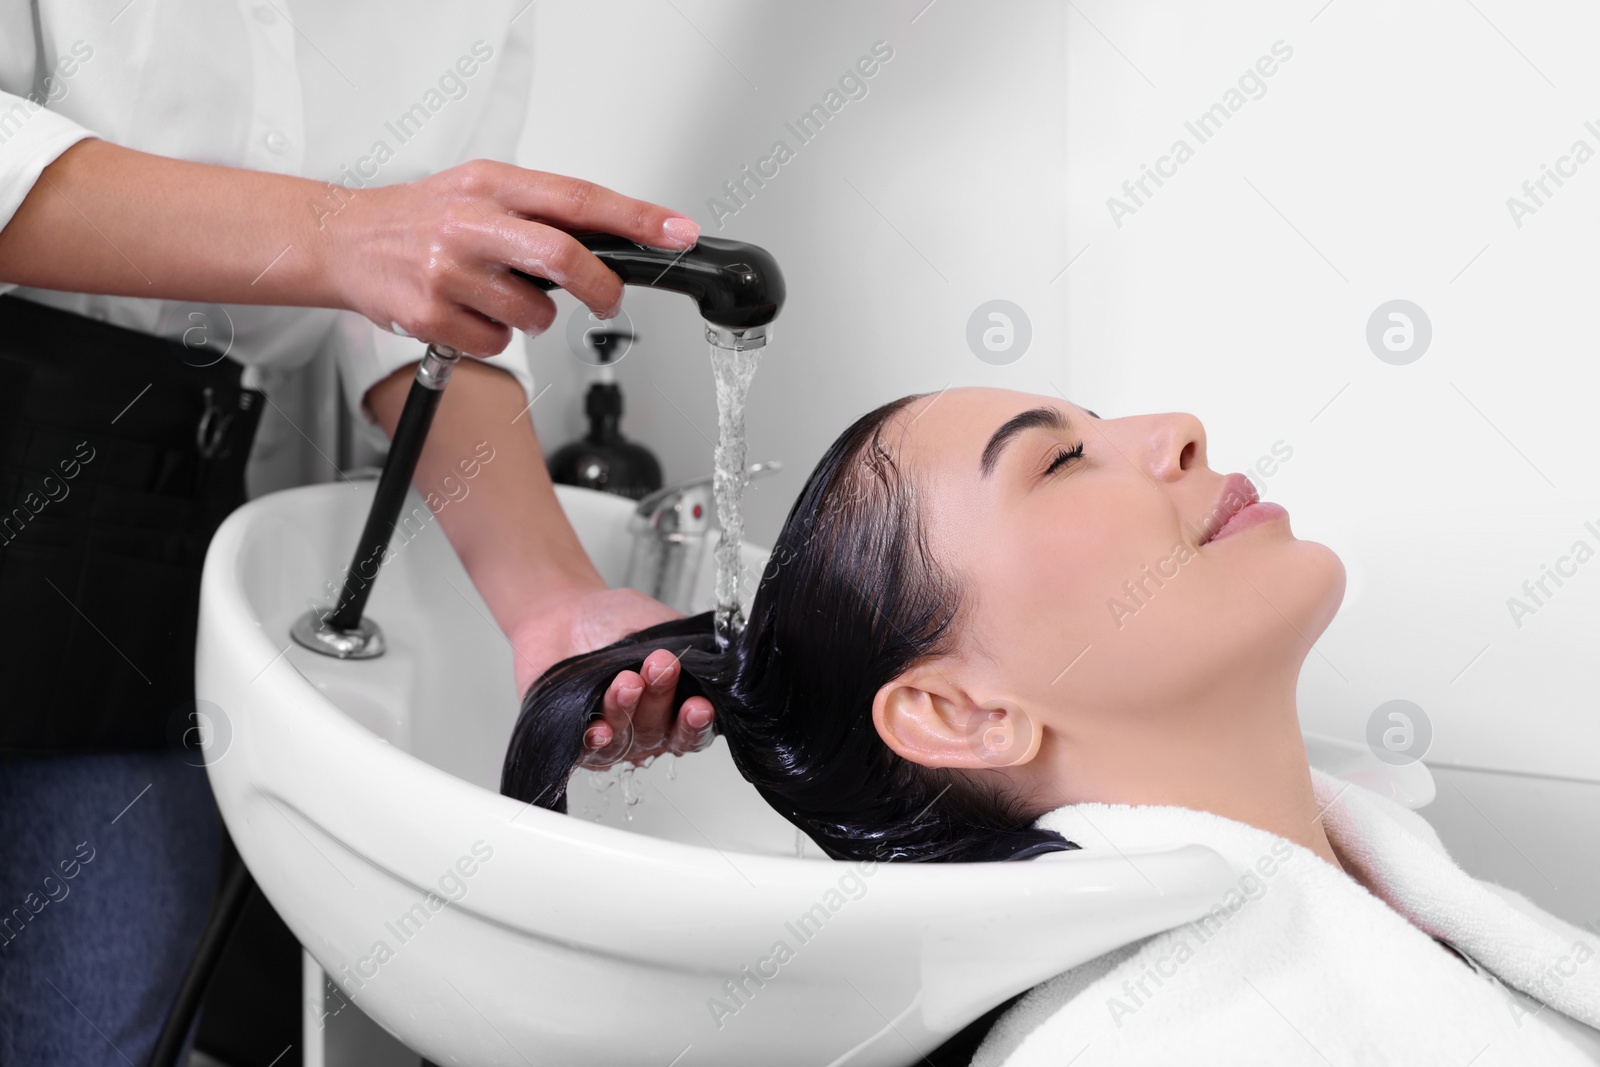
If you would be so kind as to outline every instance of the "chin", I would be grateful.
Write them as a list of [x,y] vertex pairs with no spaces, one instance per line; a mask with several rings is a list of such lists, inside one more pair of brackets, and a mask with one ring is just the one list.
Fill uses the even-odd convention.
[[1295,540],[1292,544],[1293,585],[1297,594],[1296,611],[1290,615],[1309,641],[1314,642],[1330,624],[1342,602],[1346,587],[1346,572],[1343,562],[1331,548],[1318,542]]

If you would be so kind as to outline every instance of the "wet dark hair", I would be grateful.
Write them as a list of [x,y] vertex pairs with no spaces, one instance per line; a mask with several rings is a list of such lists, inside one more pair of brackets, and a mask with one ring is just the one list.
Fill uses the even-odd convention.
[[674,707],[693,694],[708,698],[737,768],[768,802],[835,859],[978,861],[1017,859],[1078,847],[1057,833],[1030,826],[1043,811],[1030,811],[997,774],[991,783],[952,768],[923,767],[898,755],[879,737],[869,713],[876,691],[912,666],[951,651],[964,599],[957,584],[928,553],[912,480],[902,473],[880,439],[888,422],[921,393],[884,404],[853,422],[821,458],[789,514],[754,596],[749,622],[724,650],[717,647],[711,612],[657,624],[606,647],[555,663],[528,691],[503,764],[501,793],[556,811],[567,811],[567,781],[584,752],[584,732],[599,716],[604,693],[619,670],[637,670],[656,647],[679,654],[680,670]]

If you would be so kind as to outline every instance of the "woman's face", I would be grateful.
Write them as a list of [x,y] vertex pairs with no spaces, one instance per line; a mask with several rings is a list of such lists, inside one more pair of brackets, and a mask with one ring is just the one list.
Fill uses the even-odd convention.
[[967,612],[958,654],[935,666],[938,677],[979,706],[1021,706],[1043,727],[1043,739],[994,736],[977,742],[991,765],[1007,765],[1020,751],[1051,743],[1102,748],[1095,741],[1168,728],[1174,715],[1252,683],[1285,686],[1290,707],[1299,666],[1341,603],[1345,570],[1331,549],[1294,537],[1287,515],[1274,505],[1246,506],[1255,496],[1248,479],[1208,468],[1205,429],[1187,413],[1101,419],[1059,398],[990,388],[959,388],[915,400],[885,431],[883,440],[918,487],[932,554],[963,587]]

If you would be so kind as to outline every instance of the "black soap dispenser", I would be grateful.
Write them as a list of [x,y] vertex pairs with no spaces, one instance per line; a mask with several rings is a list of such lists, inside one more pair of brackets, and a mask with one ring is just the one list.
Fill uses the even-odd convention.
[[620,342],[637,340],[635,335],[621,330],[593,329],[584,334],[584,342],[593,353],[600,370],[586,393],[585,406],[590,428],[585,436],[554,451],[547,465],[553,482],[601,491],[637,500],[663,487],[662,471],[658,460],[645,446],[626,440],[618,428],[624,408],[621,391],[610,363],[615,358]]

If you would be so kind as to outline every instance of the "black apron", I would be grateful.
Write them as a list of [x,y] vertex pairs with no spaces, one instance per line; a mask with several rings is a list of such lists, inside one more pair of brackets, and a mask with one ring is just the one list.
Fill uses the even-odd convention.
[[0,753],[168,748],[192,712],[200,575],[210,538],[226,515],[245,500],[244,470],[266,397],[257,390],[240,388],[241,364],[216,354],[7,295],[0,297]]

